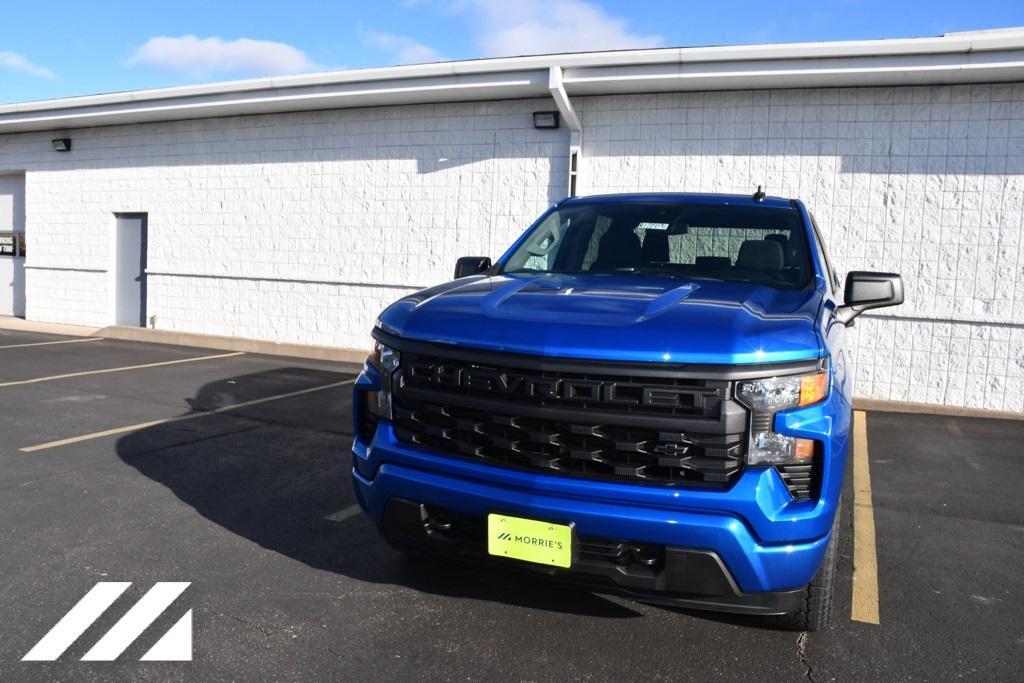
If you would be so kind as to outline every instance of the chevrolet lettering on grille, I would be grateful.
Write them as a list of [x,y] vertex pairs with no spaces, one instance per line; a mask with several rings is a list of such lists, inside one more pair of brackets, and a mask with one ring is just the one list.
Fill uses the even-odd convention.
[[438,389],[534,398],[541,400],[562,400],[612,405],[663,408],[694,407],[694,392],[690,390],[608,381],[550,378],[511,373],[507,371],[475,367],[463,367],[438,363],[414,363],[407,368],[412,378],[428,382]]

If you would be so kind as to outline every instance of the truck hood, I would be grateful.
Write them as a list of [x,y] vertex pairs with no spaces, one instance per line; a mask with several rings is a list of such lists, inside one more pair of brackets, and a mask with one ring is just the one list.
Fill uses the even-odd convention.
[[823,353],[814,323],[822,296],[814,290],[784,291],[755,284],[608,274],[519,274],[465,278],[427,289],[399,300],[382,313],[378,322],[380,329],[403,338],[505,352],[565,358],[670,363],[735,364],[785,362],[817,358]]

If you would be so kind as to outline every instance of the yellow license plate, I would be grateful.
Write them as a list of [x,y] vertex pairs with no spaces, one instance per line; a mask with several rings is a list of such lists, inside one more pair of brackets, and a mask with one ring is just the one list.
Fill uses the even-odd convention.
[[488,554],[496,556],[505,557],[545,565],[567,568],[571,566],[572,556],[572,526],[520,518],[498,514],[488,514]]

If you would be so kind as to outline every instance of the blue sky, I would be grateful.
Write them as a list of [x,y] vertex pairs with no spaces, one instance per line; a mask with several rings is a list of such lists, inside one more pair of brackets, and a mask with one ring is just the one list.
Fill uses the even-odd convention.
[[946,32],[1024,25],[1024,0],[916,0],[794,0],[775,3],[764,0],[620,0],[393,0],[363,1],[253,0],[242,2],[148,0],[136,3],[0,0],[0,103],[268,75],[455,59],[619,48],[929,36]]

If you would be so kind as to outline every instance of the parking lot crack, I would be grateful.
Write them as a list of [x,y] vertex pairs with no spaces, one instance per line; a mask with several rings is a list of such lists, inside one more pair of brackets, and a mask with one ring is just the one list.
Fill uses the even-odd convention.
[[804,674],[807,680],[813,683],[814,679],[813,674],[813,668],[807,656],[806,647],[807,647],[808,633],[806,632],[802,632],[797,639],[797,650],[798,656],[804,668]]

